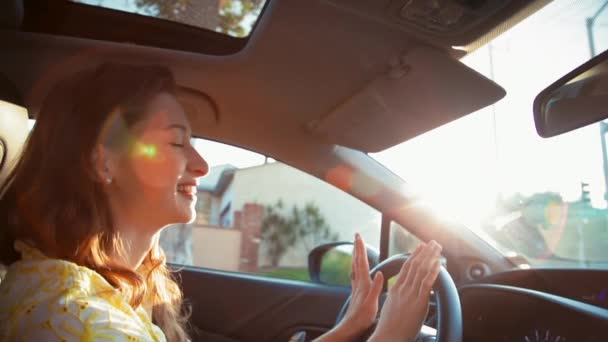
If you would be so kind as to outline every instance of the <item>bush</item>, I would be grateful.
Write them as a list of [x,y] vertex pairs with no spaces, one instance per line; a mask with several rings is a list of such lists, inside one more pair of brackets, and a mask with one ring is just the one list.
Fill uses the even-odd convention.
[[350,287],[351,282],[350,275],[352,267],[352,254],[335,249],[327,252],[322,261],[321,266],[320,281],[325,284]]

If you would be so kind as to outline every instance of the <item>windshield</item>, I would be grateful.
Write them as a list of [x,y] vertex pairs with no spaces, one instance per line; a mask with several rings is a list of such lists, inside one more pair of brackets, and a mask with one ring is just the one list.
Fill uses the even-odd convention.
[[534,97],[548,85],[608,47],[608,1],[556,0],[490,43],[465,57],[462,62],[504,87],[507,93],[505,98],[491,106],[372,156],[400,176],[416,189],[440,217],[464,224],[506,255],[523,255],[532,267],[559,267],[608,268],[608,222],[606,153],[602,150],[606,129],[598,123],[549,139],[540,138],[535,130],[532,109]]

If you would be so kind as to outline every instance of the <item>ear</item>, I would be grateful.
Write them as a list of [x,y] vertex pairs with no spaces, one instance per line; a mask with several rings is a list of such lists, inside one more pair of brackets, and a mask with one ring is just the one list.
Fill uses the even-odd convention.
[[92,160],[95,173],[95,178],[99,181],[106,184],[110,184],[114,178],[113,169],[113,160],[111,151],[106,147],[99,143],[93,151]]

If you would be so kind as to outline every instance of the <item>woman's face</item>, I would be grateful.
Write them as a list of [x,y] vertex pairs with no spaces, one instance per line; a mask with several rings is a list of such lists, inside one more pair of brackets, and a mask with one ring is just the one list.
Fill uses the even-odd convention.
[[112,178],[111,183],[106,185],[115,214],[128,216],[129,220],[145,225],[160,228],[171,223],[186,223],[194,220],[197,186],[197,179],[208,173],[208,166],[206,162],[191,144],[191,128],[182,107],[173,96],[167,93],[161,93],[148,104],[145,118],[132,127],[129,147],[116,153],[110,153],[110,169]]

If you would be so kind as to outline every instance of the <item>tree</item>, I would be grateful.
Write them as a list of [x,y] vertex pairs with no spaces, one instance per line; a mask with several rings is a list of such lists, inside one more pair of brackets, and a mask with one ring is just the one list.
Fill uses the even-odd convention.
[[238,37],[246,37],[251,29],[251,22],[250,18],[257,18],[261,12],[263,1],[259,0],[243,0],[239,1],[229,0],[224,0],[220,2],[219,17],[219,31],[223,33],[232,35]]
[[278,266],[281,257],[285,254],[287,250],[295,244],[297,237],[296,227],[291,221],[282,214],[283,208],[283,204],[280,199],[275,205],[266,207],[264,219],[262,223],[262,238],[267,246],[267,253],[271,260],[271,265],[274,267]]
[[564,201],[559,193],[551,192],[543,192],[541,193],[535,193],[530,196],[525,196],[518,193],[506,198],[498,198],[496,208],[496,213],[489,218],[491,221],[498,216],[505,215],[515,212],[520,212],[526,224],[532,227],[538,227],[546,230],[559,221],[554,215],[554,208],[558,208],[564,205]]
[[519,211],[524,205],[526,201],[526,197],[518,192],[506,197],[500,195],[496,200],[496,212],[493,214],[499,215],[503,215],[511,213],[515,211]]
[[151,15],[170,20],[182,22],[192,25],[213,29],[220,32],[238,37],[243,37],[247,36],[255,20],[259,15],[263,4],[263,0],[211,0],[207,1],[193,0],[136,0],[135,5],[138,9],[140,13]]
[[525,196],[519,193],[506,198],[498,198],[495,216],[488,219],[484,225],[484,229],[497,241],[502,245],[513,250],[528,256],[538,257],[550,253],[545,236],[545,232],[559,225],[562,220],[562,209],[564,202],[560,194],[552,192],[543,192]]
[[330,227],[326,222],[318,207],[314,203],[308,202],[303,209],[299,209],[296,205],[292,208],[292,218],[297,228],[298,238],[307,251],[311,250],[315,247],[323,243],[338,240],[338,235],[332,232]]
[[559,223],[559,219],[551,215],[552,207],[563,207],[564,202],[560,194],[552,192],[545,192],[541,193],[536,193],[529,197],[524,202],[524,206],[521,210],[524,218],[529,225],[535,227],[546,230]]
[[140,12],[153,15],[164,19],[173,20],[179,20],[189,8],[191,6],[192,0],[136,0],[135,5],[139,10]]
[[266,251],[271,261],[272,267],[277,267],[281,259],[289,249],[297,244],[301,244],[308,251],[321,243],[335,241],[338,239],[338,235],[332,231],[319,209],[314,203],[307,203],[302,209],[295,205],[285,215],[285,209],[282,201],[280,199],[277,203],[271,206],[266,206],[264,219],[262,223],[262,239],[266,245]]

